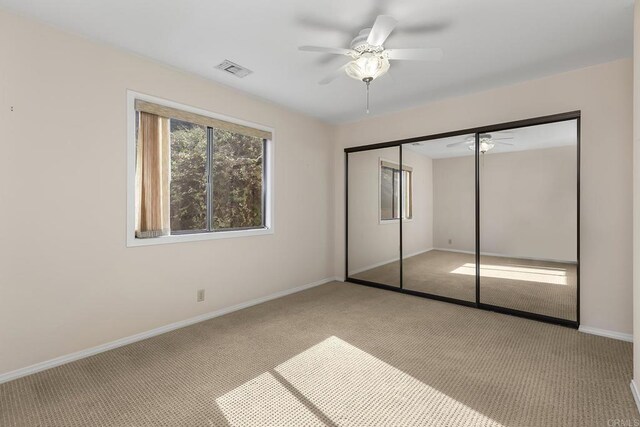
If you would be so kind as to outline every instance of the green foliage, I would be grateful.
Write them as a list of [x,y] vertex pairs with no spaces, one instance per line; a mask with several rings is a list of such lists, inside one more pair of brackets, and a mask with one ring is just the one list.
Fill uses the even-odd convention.
[[[263,142],[260,138],[244,136],[215,128],[213,146],[212,189],[212,213],[214,230],[233,228],[258,227],[263,226],[262,209]],[[171,120],[171,230],[177,231],[206,229],[206,178],[207,129],[204,127],[176,120]]]
[[214,229],[257,227],[263,224],[262,211],[263,140],[259,138],[246,136],[216,129],[214,133],[213,168],[213,221]]
[[171,230],[177,231],[186,230],[206,230],[206,163],[207,143],[206,128],[188,123],[175,120],[171,120],[171,169],[170,202]]

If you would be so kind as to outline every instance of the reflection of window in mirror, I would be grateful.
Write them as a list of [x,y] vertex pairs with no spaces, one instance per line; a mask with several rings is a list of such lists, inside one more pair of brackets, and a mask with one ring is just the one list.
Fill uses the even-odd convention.
[[[384,160],[380,160],[380,221],[398,220],[401,217],[406,220],[412,218],[412,168],[406,165],[402,166],[402,197],[400,197],[400,168],[398,164],[392,163]],[[402,199],[402,209],[400,204]]]

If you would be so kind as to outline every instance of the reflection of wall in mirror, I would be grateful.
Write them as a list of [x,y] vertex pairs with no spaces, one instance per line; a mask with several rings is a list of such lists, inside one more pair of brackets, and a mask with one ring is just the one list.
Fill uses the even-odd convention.
[[[480,160],[481,182],[481,253],[516,257],[563,261],[576,261],[577,219],[577,154],[576,145],[506,153],[491,153],[483,155]],[[434,186],[434,247],[451,250],[475,251],[475,206],[474,169],[467,157],[433,160]]]
[[[359,152],[349,154],[349,272],[352,274],[399,259],[399,221],[380,221],[380,159],[398,164],[398,148],[393,148]],[[432,159],[408,150],[403,150],[403,164],[412,168],[413,198],[412,219],[403,222],[403,243],[405,256],[423,252],[433,247],[433,198]]]

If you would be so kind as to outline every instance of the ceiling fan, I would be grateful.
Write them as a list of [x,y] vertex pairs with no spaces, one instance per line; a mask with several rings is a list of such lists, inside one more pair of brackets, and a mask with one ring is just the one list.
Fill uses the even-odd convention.
[[[511,143],[501,142],[503,140],[509,140],[514,138],[512,137],[502,137],[496,138],[491,134],[487,133],[483,133],[479,135],[479,151],[483,154],[489,151],[494,148],[496,144],[501,145],[505,145],[514,146]],[[469,150],[475,150],[475,136],[469,136],[465,140],[445,145],[449,148],[464,144],[466,144]]]
[[441,48],[431,48],[385,49],[383,45],[399,21],[388,15],[379,15],[371,28],[363,28],[352,41],[349,48],[336,48],[313,46],[300,46],[298,50],[342,55],[349,56],[352,60],[336,70],[318,83],[322,85],[329,83],[344,73],[348,76],[365,82],[367,91],[367,113],[369,113],[369,86],[372,81],[386,73],[390,67],[390,60],[411,60],[438,61],[444,56]]

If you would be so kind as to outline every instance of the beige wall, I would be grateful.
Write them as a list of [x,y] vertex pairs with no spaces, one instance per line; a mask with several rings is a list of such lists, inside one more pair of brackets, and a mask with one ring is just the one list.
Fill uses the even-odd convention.
[[633,73],[633,92],[634,96],[633,109],[633,186],[633,298],[634,352],[634,380],[637,389],[640,379],[640,0],[636,0],[634,10],[634,50]]
[[[577,151],[575,146],[551,148],[504,153],[487,153],[480,158],[481,193],[481,249],[483,253],[514,257],[573,262],[577,261]],[[475,168],[473,156],[433,160],[434,180],[434,244],[436,248],[467,251],[475,251]]]
[[434,198],[434,248],[443,249],[475,252],[475,156],[459,157],[433,160]]
[[403,150],[403,162],[414,168],[413,177],[413,220],[403,222],[403,241],[404,257],[410,256],[433,248],[433,162],[431,158],[408,150]]
[[581,324],[586,326],[628,334],[632,333],[632,240],[630,232],[632,225],[632,60],[622,60],[483,92],[436,102],[417,108],[340,126],[336,130],[335,160],[336,274],[342,275],[344,255],[341,239],[344,235],[343,222],[343,148],[347,147],[431,134],[576,110],[582,110],[581,207]]
[[[333,183],[331,131],[327,125],[217,84],[0,11],[0,52],[2,56],[0,126],[0,223],[4,225],[0,242],[0,374],[235,304],[333,276]],[[160,97],[275,128],[275,235],[130,248],[126,248],[126,89]],[[196,289],[206,288],[206,302],[196,304]]]
[[[388,221],[381,223],[379,219],[379,163],[381,158],[398,164],[399,156],[397,147],[349,154],[349,190],[351,195],[349,210],[349,251],[351,255],[349,269],[352,274],[395,260],[399,259],[399,221]],[[412,168],[413,184],[413,218],[403,223],[404,256],[426,251],[433,247],[433,201],[432,160],[428,157],[406,150],[403,154],[403,164]]]

